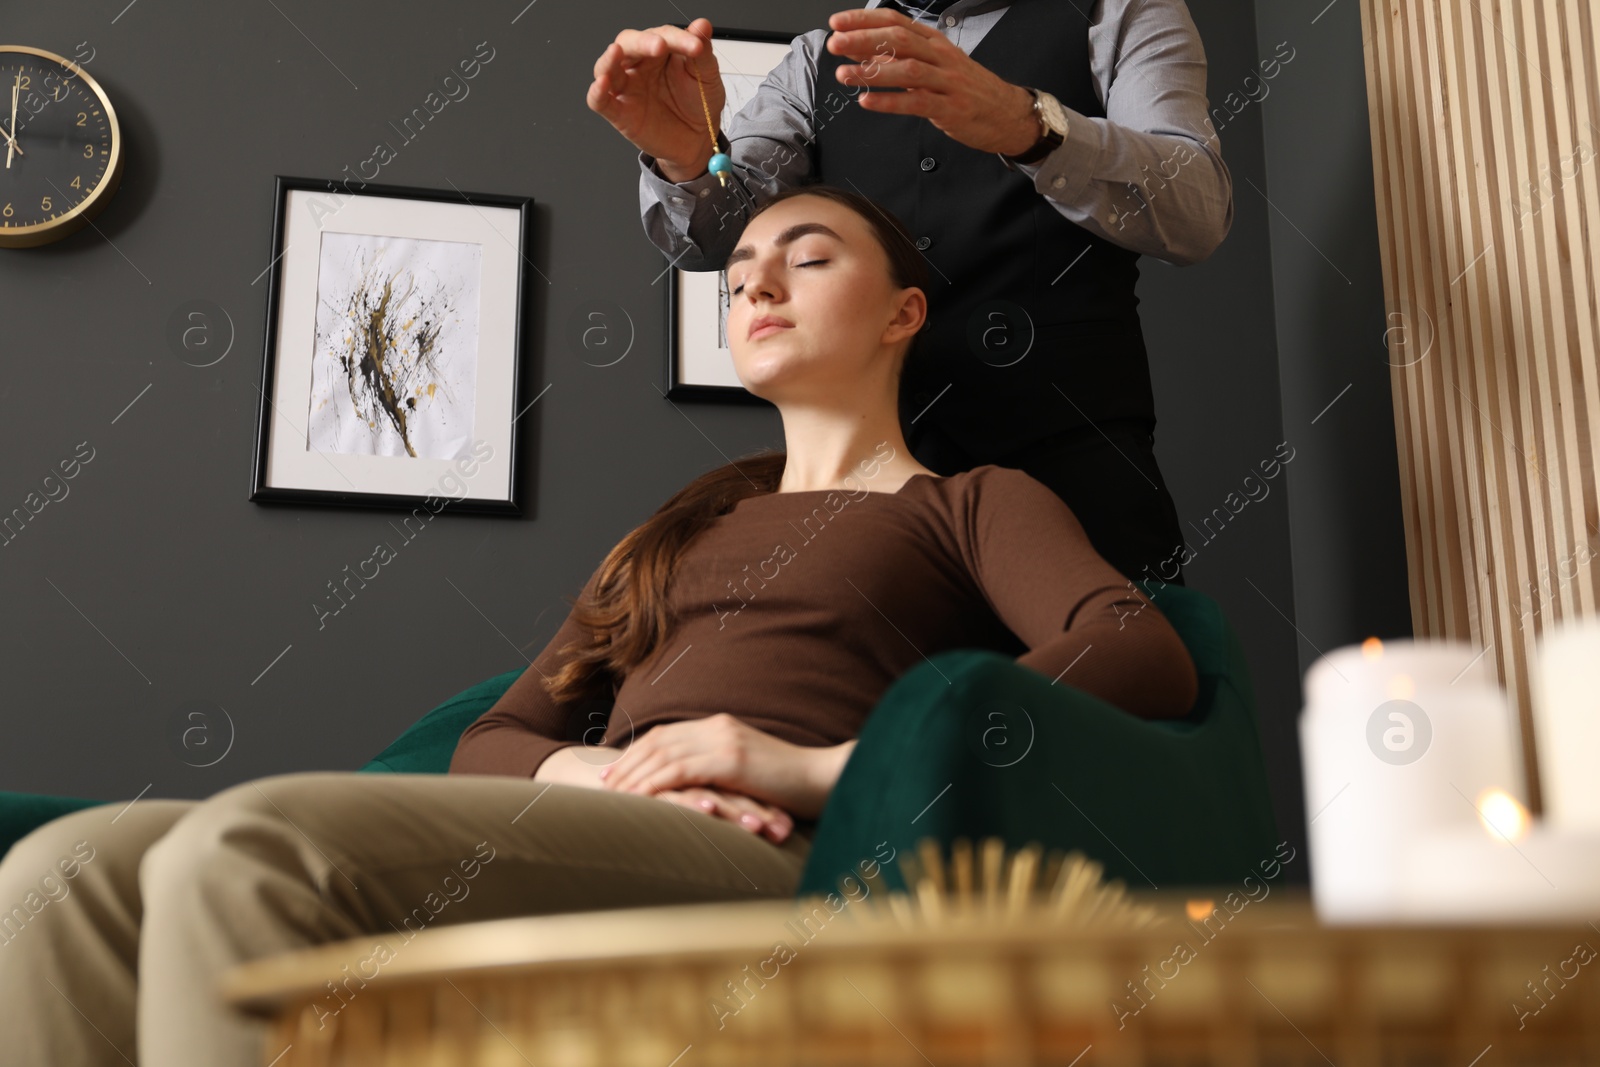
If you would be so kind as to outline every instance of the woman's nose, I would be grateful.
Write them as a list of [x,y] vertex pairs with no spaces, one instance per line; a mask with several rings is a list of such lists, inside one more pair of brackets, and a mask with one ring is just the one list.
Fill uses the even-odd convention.
[[744,280],[742,294],[753,302],[757,299],[771,299],[780,293],[781,289],[775,271],[768,267],[753,265]]

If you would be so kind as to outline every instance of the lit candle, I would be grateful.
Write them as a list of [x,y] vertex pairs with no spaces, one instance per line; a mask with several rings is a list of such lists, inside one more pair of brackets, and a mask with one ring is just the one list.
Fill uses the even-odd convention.
[[1439,829],[1421,836],[1405,860],[1397,904],[1400,917],[1421,922],[1588,922],[1600,913],[1600,831],[1564,831],[1532,821],[1519,801],[1502,790],[1489,789],[1479,798],[1480,825]]
[[1405,857],[1424,834],[1479,822],[1475,798],[1493,786],[1521,793],[1520,739],[1504,694],[1489,676],[1479,651],[1462,642],[1398,641],[1385,644],[1371,638],[1361,646],[1337,650],[1315,663],[1305,679],[1306,706],[1298,722],[1310,839],[1312,892],[1318,915],[1328,922],[1380,921],[1397,917]]

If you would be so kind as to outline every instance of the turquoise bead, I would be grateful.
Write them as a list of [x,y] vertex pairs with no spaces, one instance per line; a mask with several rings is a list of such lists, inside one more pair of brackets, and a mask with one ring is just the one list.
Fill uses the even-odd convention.
[[732,173],[731,161],[728,155],[719,152],[711,157],[708,166],[708,170],[714,174]]

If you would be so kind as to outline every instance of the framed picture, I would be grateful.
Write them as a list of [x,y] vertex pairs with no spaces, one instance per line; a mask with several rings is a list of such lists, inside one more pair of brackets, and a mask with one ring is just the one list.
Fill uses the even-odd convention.
[[[746,390],[737,377],[726,335],[726,321],[730,300],[724,271],[687,271],[673,267],[668,270],[666,396],[675,399],[767,403]],[[732,117],[750,101],[769,73],[789,51],[795,34],[733,29],[714,32],[712,45],[726,93],[726,101],[718,127],[726,131]]]
[[264,272],[268,277],[265,343],[251,500],[393,508],[520,514],[516,487],[517,421],[523,412],[524,309],[532,198],[279,176],[276,183],[271,263]]

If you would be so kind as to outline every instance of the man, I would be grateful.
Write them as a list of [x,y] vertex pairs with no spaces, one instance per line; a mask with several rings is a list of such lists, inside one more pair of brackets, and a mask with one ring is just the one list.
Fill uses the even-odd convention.
[[915,236],[935,275],[929,320],[903,381],[902,416],[917,460],[945,475],[986,463],[1020,468],[1050,487],[1073,509],[1098,551],[1128,577],[1182,581],[1178,517],[1153,455],[1154,403],[1134,292],[1141,253],[1184,266],[1209,257],[1232,225],[1231,179],[1208,123],[1204,52],[1183,0],[932,0],[926,6],[871,0],[867,8],[834,13],[828,27],[803,34],[716,141],[735,169],[728,189],[706,170],[712,150],[699,88],[703,83],[714,122],[725,100],[706,21],[621,32],[598,60],[587,102],[640,149],[642,222],[649,237],[679,268],[721,270],[739,232],[742,208],[790,186],[815,181],[856,189],[895,214]]

